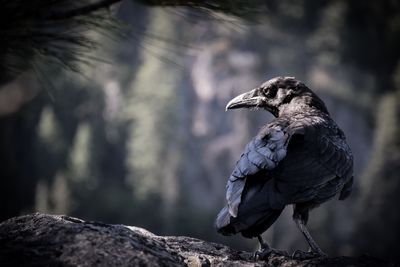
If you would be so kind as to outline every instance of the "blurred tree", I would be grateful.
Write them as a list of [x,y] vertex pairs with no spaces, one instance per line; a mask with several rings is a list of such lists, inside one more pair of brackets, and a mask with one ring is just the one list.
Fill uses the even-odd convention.
[[[45,87],[49,96],[38,90],[33,92],[31,98],[37,97],[17,113],[13,110],[10,115],[4,115],[0,118],[1,148],[0,156],[7,164],[2,165],[0,171],[3,183],[0,194],[2,203],[8,203],[0,216],[0,220],[6,219],[32,207],[37,182],[39,178],[47,180],[55,176],[55,172],[61,167],[65,167],[68,154],[77,129],[77,119],[70,115],[73,110],[79,107],[81,102],[85,102],[87,98],[78,95],[87,93],[79,89],[75,91],[76,86],[64,86],[60,84],[52,84],[55,80],[48,77],[59,77],[56,68],[76,72],[82,72],[82,66],[94,61],[91,52],[99,45],[92,33],[94,31],[104,35],[114,34],[120,30],[118,23],[108,10],[114,4],[122,0],[107,0],[91,1],[87,0],[73,1],[59,0],[9,1],[1,0],[0,21],[0,36],[2,41],[0,45],[0,89],[14,80],[22,73],[32,70],[35,74],[41,87]],[[139,1],[145,4],[153,6],[188,6],[198,10],[223,12],[244,17],[253,13],[258,5],[239,0],[222,4],[217,1]],[[43,108],[47,105],[53,106],[56,122],[61,119],[58,139],[53,140],[54,144],[62,144],[60,149],[53,152],[52,143],[44,147],[34,143],[37,138],[36,132]],[[134,36],[138,40],[144,24],[140,20],[133,23]],[[55,164],[47,164],[44,170],[36,170],[37,166],[30,158],[36,158],[40,155],[37,161],[44,160]],[[72,92],[61,92],[59,88],[65,88]],[[49,101],[48,97],[56,99],[56,103]],[[137,18],[143,18],[142,13],[138,12]],[[104,59],[100,54],[95,60]],[[50,91],[53,87],[58,89],[54,92]],[[142,10],[134,5],[135,10]],[[58,104],[68,103],[67,106]],[[21,188],[21,184],[28,185]],[[74,102],[76,96],[78,101]],[[99,128],[104,124],[100,123]]]
[[[125,123],[128,122],[130,126],[128,139],[127,164],[130,171],[128,179],[133,188],[135,195],[142,204],[156,195],[160,197],[158,211],[162,223],[158,230],[164,233],[170,232],[173,227],[174,210],[179,196],[179,192],[177,176],[178,166],[181,159],[181,152],[178,148],[182,117],[180,104],[181,100],[180,87],[183,77],[183,68],[173,64],[180,64],[182,57],[170,50],[173,46],[167,42],[159,42],[150,44],[148,37],[143,37],[141,46],[147,48],[141,50],[140,60],[142,62],[129,85],[129,90],[126,95],[126,99],[122,105]],[[173,40],[181,40],[182,27],[162,10],[150,10],[146,33],[169,38]]]
[[369,251],[384,257],[395,259],[399,259],[398,253],[400,246],[398,242],[400,217],[400,213],[393,210],[395,203],[399,202],[400,181],[399,177],[400,169],[400,149],[398,137],[400,132],[399,120],[400,116],[399,98],[400,92],[399,78],[400,54],[400,3],[396,1],[383,1],[378,3],[373,1],[356,2],[349,3],[349,11],[346,22],[353,27],[344,35],[347,44],[343,52],[343,57],[360,68],[372,72],[376,80],[375,90],[371,92],[373,101],[370,105],[369,116],[373,119],[375,128],[371,155],[368,166],[361,178],[360,198],[357,213],[358,220],[354,240],[357,245],[358,252]]

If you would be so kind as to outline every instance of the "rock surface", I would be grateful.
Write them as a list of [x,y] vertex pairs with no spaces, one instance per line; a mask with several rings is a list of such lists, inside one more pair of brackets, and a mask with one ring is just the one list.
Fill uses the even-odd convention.
[[0,266],[188,266],[192,267],[203,266],[338,266],[396,266],[396,265],[370,256],[325,258],[319,258],[302,261],[279,255],[272,255],[265,261],[254,261],[251,253],[237,251],[223,245],[212,243],[189,237],[157,236],[141,228],[122,225],[112,225],[96,222],[89,222],[71,217],[36,213],[29,215],[13,218],[0,223]]

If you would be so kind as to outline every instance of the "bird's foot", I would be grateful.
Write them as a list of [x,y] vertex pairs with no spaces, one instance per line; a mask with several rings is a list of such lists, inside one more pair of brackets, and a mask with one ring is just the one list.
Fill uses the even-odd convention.
[[306,251],[297,250],[292,254],[292,258],[298,260],[305,260],[315,258],[324,257],[328,257],[326,256],[328,255],[321,251],[319,252],[310,251],[312,250],[306,252]]
[[271,248],[269,247],[265,247],[267,248],[262,248],[254,253],[254,261],[263,260],[269,259],[267,258],[272,255],[285,256],[289,256],[288,252]]
[[270,254],[272,253],[272,249],[270,248],[260,248],[262,249],[258,250],[254,253],[254,261],[263,260],[267,259]]

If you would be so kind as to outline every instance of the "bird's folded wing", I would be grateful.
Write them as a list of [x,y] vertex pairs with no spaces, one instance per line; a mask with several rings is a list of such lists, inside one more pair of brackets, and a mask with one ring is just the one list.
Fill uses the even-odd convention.
[[[237,216],[238,209],[247,178],[262,175],[265,179],[272,178],[267,174],[274,170],[277,189],[285,198],[288,203],[295,201],[305,201],[315,198],[325,200],[335,195],[352,178],[353,162],[351,152],[343,138],[330,128],[323,129],[311,126],[305,127],[292,126],[284,129],[274,127],[268,128],[264,135],[255,137],[246,147],[233,172],[228,180],[226,196],[230,213],[233,217]],[[342,194],[347,196],[351,190],[350,185],[347,191]]]
[[[290,144],[287,147],[287,155],[279,166],[279,175],[277,178],[277,187],[286,197],[289,203],[313,200],[317,202],[326,200],[334,196],[352,177],[353,163],[351,152],[344,139],[337,133],[335,129],[328,128],[304,127],[304,135],[297,135],[291,138]],[[347,191],[351,191],[350,185]]]
[[290,138],[290,134],[277,127],[270,127],[265,133],[254,138],[247,145],[239,160],[237,162],[233,172],[228,180],[226,197],[228,204],[229,212],[233,217],[237,217],[238,207],[241,201],[241,196],[246,182],[246,178],[260,173],[266,171],[274,169],[278,164],[286,155],[288,142]]
[[324,136],[319,139],[319,146],[318,150],[319,154],[319,161],[328,169],[335,174],[340,177],[350,178],[352,176],[353,166],[353,161],[352,154],[349,148],[343,139],[337,137],[331,138]]

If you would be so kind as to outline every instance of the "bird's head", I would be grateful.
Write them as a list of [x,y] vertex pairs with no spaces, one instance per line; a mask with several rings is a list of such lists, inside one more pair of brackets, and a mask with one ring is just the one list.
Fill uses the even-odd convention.
[[255,109],[262,108],[272,113],[277,118],[282,111],[287,111],[297,109],[303,105],[316,108],[324,112],[328,113],[328,112],[323,102],[306,86],[301,82],[292,77],[276,77],[267,81],[260,86],[248,92],[242,94],[232,99],[226,106],[226,110],[230,109],[245,108]]

